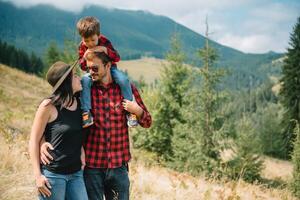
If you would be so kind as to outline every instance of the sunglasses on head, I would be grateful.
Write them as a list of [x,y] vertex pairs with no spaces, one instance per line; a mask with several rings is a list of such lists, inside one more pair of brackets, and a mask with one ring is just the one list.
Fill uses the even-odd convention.
[[96,65],[92,65],[94,66],[88,66],[88,70],[90,71],[94,71],[92,72],[97,73],[99,71],[99,67]]

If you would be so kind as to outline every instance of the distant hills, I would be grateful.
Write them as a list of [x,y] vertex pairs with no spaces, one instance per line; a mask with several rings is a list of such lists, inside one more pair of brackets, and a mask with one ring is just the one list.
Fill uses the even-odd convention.
[[[40,5],[28,8],[17,8],[13,4],[0,1],[0,30],[1,40],[5,41],[27,51],[33,51],[38,55],[42,56],[50,42],[54,41],[61,47],[66,39],[79,43],[80,39],[77,33],[75,25],[78,20],[83,16],[95,16],[99,18],[101,22],[101,32],[108,37],[119,51],[122,59],[135,59],[144,56],[163,58],[170,46],[170,37],[174,32],[179,33],[184,52],[188,55],[188,61],[193,63],[196,50],[203,47],[205,39],[203,36],[174,21],[168,17],[156,15],[143,11],[132,11],[116,9],[110,9],[98,6],[91,6],[85,8],[79,13],[64,11],[48,5]],[[283,56],[282,54],[271,52],[264,54],[248,54],[226,46],[211,41],[211,45],[216,48],[220,56],[218,65],[226,67],[232,71],[247,76],[252,72],[254,77],[256,72],[262,65],[270,64],[271,62]],[[200,19],[195,19],[195,23],[199,23]]]

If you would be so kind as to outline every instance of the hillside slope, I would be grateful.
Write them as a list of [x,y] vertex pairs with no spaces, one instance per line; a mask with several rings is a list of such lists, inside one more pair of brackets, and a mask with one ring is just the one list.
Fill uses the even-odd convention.
[[[33,200],[36,193],[32,173],[27,151],[28,139],[32,122],[36,108],[42,99],[50,94],[51,89],[45,81],[32,75],[27,74],[0,64],[0,156],[1,160],[0,165],[0,199],[7,200]],[[271,199],[275,200],[286,199],[293,199],[291,195],[286,189],[274,188],[269,188],[257,185],[246,184],[242,181],[236,182],[220,182],[212,180],[207,180],[201,177],[191,177],[190,175],[176,172],[159,166],[154,161],[147,153],[132,149],[133,153],[133,159],[130,164],[130,170],[131,188],[130,192],[132,200],[152,200],[189,199],[193,200],[206,199],[210,199],[214,200],[219,199]],[[286,181],[290,180],[292,166],[289,162],[266,158],[266,168],[263,175],[267,179]]]

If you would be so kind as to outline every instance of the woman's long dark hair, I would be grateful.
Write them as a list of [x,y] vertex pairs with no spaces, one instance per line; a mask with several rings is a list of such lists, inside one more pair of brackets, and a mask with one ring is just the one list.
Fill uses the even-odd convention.
[[73,72],[71,71],[64,81],[62,83],[54,93],[49,97],[47,98],[51,100],[49,103],[51,103],[55,106],[60,106],[61,108],[61,110],[64,105],[70,106],[73,104],[74,100],[74,96],[73,92],[72,83]]

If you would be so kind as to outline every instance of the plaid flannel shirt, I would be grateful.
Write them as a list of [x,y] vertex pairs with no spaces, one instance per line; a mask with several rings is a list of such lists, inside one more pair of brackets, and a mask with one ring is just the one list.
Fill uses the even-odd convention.
[[[99,39],[98,37],[98,42],[97,46],[103,46],[107,48],[107,54],[112,60],[112,65],[116,65],[116,62],[120,61],[120,56],[117,51],[118,50],[115,50],[111,43],[104,35],[100,34]],[[86,61],[83,57],[88,48],[86,45],[81,42],[78,49],[79,59],[80,66],[83,71],[85,71],[87,70]]]
[[[126,113],[122,105],[123,97],[119,86],[114,81],[105,87],[94,82],[91,89],[92,103],[92,109],[91,111],[94,117],[94,125],[92,125],[88,131],[87,137],[85,142],[86,166],[92,168],[115,168],[120,167],[123,163],[127,163],[131,158],[129,143],[129,138]],[[151,126],[152,120],[150,115],[140,96],[138,91],[134,85],[131,85],[134,96],[137,103],[144,111],[142,116],[139,120],[140,126],[147,128]]]

